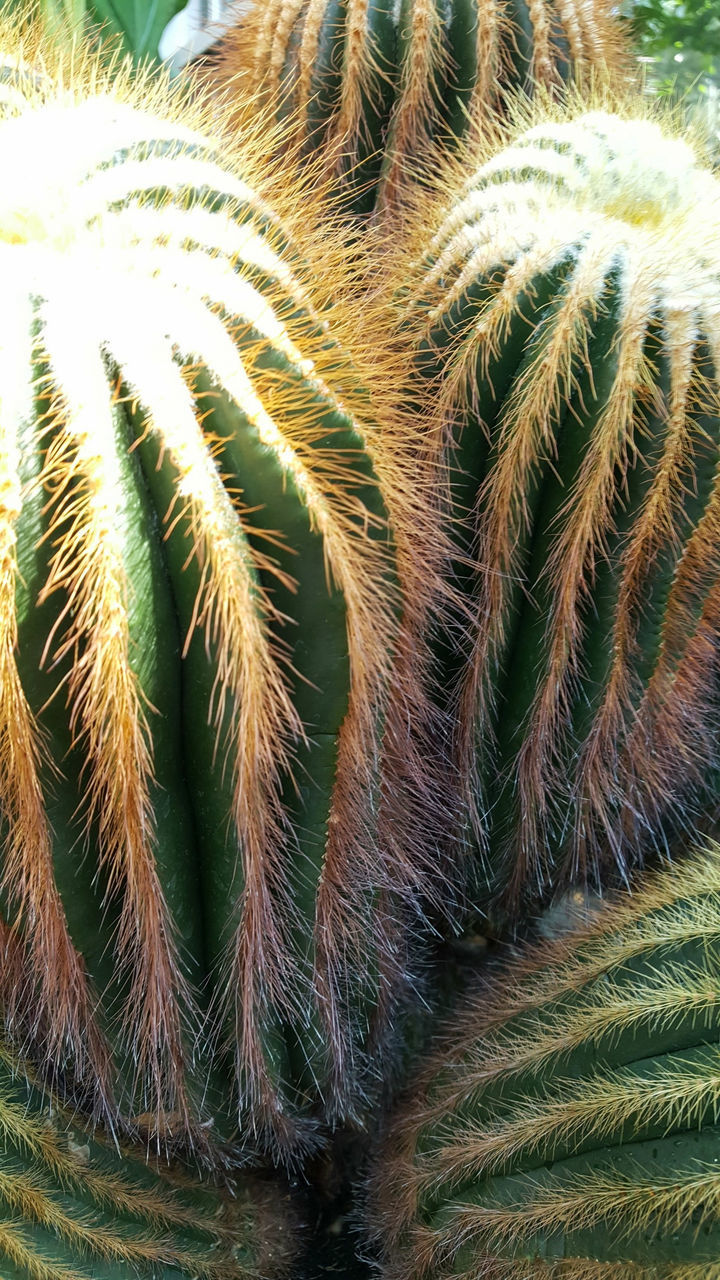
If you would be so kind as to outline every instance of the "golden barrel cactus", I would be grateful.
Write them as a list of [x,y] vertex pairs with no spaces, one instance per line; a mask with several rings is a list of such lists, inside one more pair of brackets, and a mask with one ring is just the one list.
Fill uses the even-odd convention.
[[[80,49],[53,53],[3,26],[12,93],[0,129],[0,154],[13,180],[0,199],[0,247],[8,308],[0,332],[0,792],[4,844],[1,884],[6,955],[2,989],[8,1029],[59,1076],[67,1073],[108,1113],[143,1122],[165,1139],[202,1134],[216,1104],[203,1096],[213,1054],[219,1080],[235,1073],[238,1122],[286,1152],[310,1142],[318,1122],[352,1114],[362,1094],[363,1047],[388,962],[387,892],[402,889],[384,795],[382,742],[400,741],[415,679],[408,659],[390,706],[388,677],[432,581],[421,546],[432,525],[419,467],[389,410],[380,431],[366,379],[331,329],[333,276],[318,287],[295,234],[301,220],[310,257],[319,250],[301,190],[284,194],[285,217],[269,202],[273,175],[266,171],[267,123],[230,142],[217,107],[119,66],[107,72]],[[418,582],[425,578],[404,612],[399,579]]]
[[719,1028],[720,848],[714,843],[623,897],[608,902],[580,928],[555,941],[527,948],[460,1005],[387,1130],[371,1188],[371,1223],[380,1242],[385,1280],[661,1280],[717,1280],[720,1232]]
[[516,90],[557,89],[571,79],[629,75],[622,28],[606,0],[534,0],[507,6],[492,0],[448,0],[404,0],[395,6],[386,0],[350,0],[346,6],[333,0],[258,0],[255,4],[238,6],[237,24],[229,29],[212,55],[214,73],[237,104],[241,119],[246,97],[256,95],[294,126],[296,147],[319,162],[320,171],[340,173],[346,198],[358,214],[377,208],[388,211],[402,201],[403,193],[456,139],[478,135]]
[[435,441],[450,470],[446,496],[455,545],[455,582],[465,599],[455,627],[438,641],[438,669],[455,721],[455,759],[465,806],[465,833],[478,855],[478,902],[494,897],[513,907],[565,883],[620,871],[694,821],[714,796],[717,761],[720,450],[719,183],[690,142],[645,115],[643,103],[612,110],[577,100],[518,121],[500,147],[473,154],[443,181],[435,213],[419,200],[407,244],[396,256],[390,290],[403,295],[403,324],[391,317],[411,365],[406,392],[421,434]]
[[90,1133],[80,1120],[25,1076],[5,1044],[0,1047],[0,1127],[2,1147],[0,1174],[0,1265],[7,1280],[144,1280],[170,1277],[203,1280],[277,1280],[289,1273],[298,1248],[296,1214],[287,1191],[257,1177],[241,1176],[220,1188],[207,1179],[201,1181],[186,1168],[165,1163],[148,1164],[144,1147],[120,1147],[97,1131]]

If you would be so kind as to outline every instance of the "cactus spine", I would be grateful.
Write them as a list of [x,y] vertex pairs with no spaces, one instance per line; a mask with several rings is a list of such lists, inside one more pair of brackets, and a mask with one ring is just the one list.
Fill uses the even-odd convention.
[[117,1149],[96,1133],[92,1135],[19,1073],[5,1046],[0,1051],[0,1126],[3,1156],[0,1174],[0,1265],[7,1280],[107,1280],[149,1277],[194,1277],[204,1280],[242,1280],[286,1274],[292,1260],[294,1229],[280,1188],[274,1196],[260,1180],[239,1180],[232,1193],[190,1179],[182,1169],[148,1167],[145,1150]]
[[510,1280],[689,1280],[718,1275],[719,1194],[717,1117],[720,1085],[718,974],[720,931],[720,847],[713,844],[684,863],[650,880],[627,899],[608,903],[593,922],[558,941],[528,949],[461,1008],[389,1131],[371,1195],[387,1264],[384,1274],[394,1280],[478,1276]]
[[[593,876],[602,861],[624,868],[638,853],[693,816],[717,754],[715,677],[717,648],[720,397],[716,286],[720,270],[715,244],[720,188],[687,143],[649,120],[578,105],[515,128],[509,141],[465,177],[428,232],[426,207],[396,277],[407,287],[405,339],[414,349],[412,397],[433,433],[444,423],[458,582],[474,621],[460,640],[446,635],[442,648],[443,682],[454,687],[459,765],[469,818],[493,893],[514,905],[556,883]],[[699,227],[697,207],[708,215]]]
[[361,378],[311,298],[308,267],[293,242],[292,231],[258,191],[267,126],[235,146],[210,143],[202,131],[209,122],[223,139],[216,107],[193,106],[155,79],[105,73],[76,50],[71,63],[45,68],[53,88],[20,79],[20,98],[0,126],[0,155],[18,179],[0,202],[0,243],[9,306],[0,333],[0,663],[0,801],[7,830],[2,885],[6,931],[22,963],[6,994],[10,1023],[53,1064],[108,1100],[120,1059],[125,1109],[145,1112],[165,1138],[194,1129],[198,1116],[186,1069],[199,1019],[198,991],[209,975],[236,1071],[243,1121],[286,1150],[297,1142],[315,1114],[347,1114],[357,1087],[360,1042],[377,994],[384,864],[377,847],[378,764],[392,657],[399,633],[396,558],[408,564],[416,554],[408,537],[387,522],[414,507],[402,491],[409,476],[391,442],[392,422],[377,432]]
[[241,75],[241,93],[259,91],[277,111],[296,120],[300,146],[307,152],[325,154],[325,169],[338,169],[357,213],[396,205],[404,187],[431,156],[430,148],[483,128],[513,90],[540,85],[553,89],[574,76],[623,67],[621,32],[605,3],[534,1],[508,5],[468,0],[439,4],[434,0],[405,0],[395,7],[384,0],[350,0],[346,6],[329,0],[273,0],[268,4],[257,4],[225,35],[217,58],[221,79]]

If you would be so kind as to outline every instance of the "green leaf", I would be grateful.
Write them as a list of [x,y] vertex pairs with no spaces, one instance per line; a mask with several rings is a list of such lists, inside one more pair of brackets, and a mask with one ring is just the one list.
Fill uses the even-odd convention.
[[[96,24],[104,29],[105,35],[113,37],[120,36],[125,49],[137,61],[147,58],[157,60],[160,37],[168,23],[185,6],[185,0],[38,0],[38,9],[52,29],[57,26],[81,30],[86,29],[89,24]],[[9,10],[27,14],[28,10],[27,0],[10,0]]]
[[184,0],[91,0],[90,11],[99,21],[107,23],[108,27],[122,36],[127,49],[138,60],[146,57],[157,58],[160,37],[171,18],[184,7]]
[[45,0],[44,5],[45,11],[52,24],[67,22],[75,26],[81,25],[85,19],[87,12],[86,0]]

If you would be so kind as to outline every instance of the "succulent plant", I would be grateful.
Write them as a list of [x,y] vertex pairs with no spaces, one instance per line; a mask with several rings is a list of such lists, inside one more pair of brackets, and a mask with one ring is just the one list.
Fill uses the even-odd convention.
[[720,1001],[720,846],[714,843],[646,882],[633,894],[607,902],[592,921],[559,940],[528,948],[461,1005],[388,1130],[372,1187],[373,1224],[383,1244],[387,1280],[407,1280],[481,1277],[495,1280],[714,1280],[718,1275],[720,1128],[718,1122]]
[[147,1165],[145,1149],[120,1148],[97,1131],[91,1132],[23,1075],[6,1046],[0,1047],[0,1130],[2,1137],[0,1265],[8,1280],[139,1280],[143,1277],[203,1280],[250,1280],[287,1275],[296,1250],[296,1228],[288,1194],[256,1177],[241,1176],[224,1190],[192,1177],[187,1169],[165,1165]]
[[358,213],[398,204],[403,186],[431,160],[431,146],[480,131],[513,90],[543,86],[556,88],[573,76],[624,72],[623,36],[610,6],[602,0],[592,4],[585,0],[520,2],[512,6],[456,0],[443,5],[431,0],[405,0],[395,5],[385,0],[353,0],[345,6],[330,0],[259,0],[252,6],[240,5],[237,26],[231,27],[212,57],[218,72],[238,101],[255,92],[294,123],[301,149],[322,156],[326,171],[339,170],[353,207]]
[[[96,43],[99,38],[139,61],[158,58],[158,46],[163,32],[173,16],[184,7],[183,0],[145,0],[141,5],[132,0],[36,0],[32,21],[41,21],[54,38],[71,42],[73,38],[92,38]],[[24,21],[28,12],[28,0],[4,0],[5,12]]]
[[330,331],[325,300],[312,301],[311,269],[293,239],[292,220],[312,221],[312,209],[297,189],[287,197],[285,222],[263,196],[267,122],[230,144],[218,109],[125,69],[105,74],[90,56],[24,49],[45,72],[41,81],[18,70],[0,131],[0,156],[18,178],[0,199],[0,249],[8,308],[0,332],[0,803],[5,829],[2,895],[7,963],[2,977],[6,1024],[25,1049],[114,1113],[115,1104],[166,1139],[199,1130],[209,1048],[234,1060],[242,1124],[286,1150],[308,1138],[316,1117],[349,1115],[358,1096],[362,1041],[381,994],[389,891],[403,887],[380,843],[386,805],[380,740],[400,742],[413,678],[409,659],[389,709],[388,679],[403,633],[397,576],[427,576],[420,472],[388,416],[379,428],[361,372]]
[[561,884],[619,872],[693,822],[714,794],[717,762],[720,462],[720,334],[718,309],[720,185],[688,141],[633,109],[592,108],[578,96],[566,106],[515,122],[500,149],[466,161],[443,185],[437,215],[419,201],[413,229],[393,271],[405,294],[403,340],[414,363],[407,396],[450,464],[448,501],[455,542],[456,583],[465,597],[465,612],[437,643],[441,682],[450,689],[456,728],[455,752],[470,840],[480,855],[479,902],[494,896],[513,908]]

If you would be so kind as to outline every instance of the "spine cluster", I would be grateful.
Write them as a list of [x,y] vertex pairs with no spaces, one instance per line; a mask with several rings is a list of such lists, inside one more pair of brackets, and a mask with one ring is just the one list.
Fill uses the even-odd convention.
[[510,8],[494,1],[454,0],[444,7],[433,0],[404,0],[397,6],[382,0],[351,0],[344,6],[333,0],[272,0],[240,12],[238,24],[226,34],[214,59],[221,80],[234,78],[233,93],[260,93],[270,106],[297,128],[297,145],[305,152],[322,158],[321,168],[339,171],[355,212],[367,212],[375,206],[390,213],[422,167],[447,149],[448,141],[481,132],[514,91],[556,90],[573,76],[624,72],[622,32],[604,1],[591,5],[582,0],[557,3],[553,0],[522,0]]
[[[405,288],[402,340],[412,345],[415,372],[407,390],[449,467],[448,506],[455,542],[455,575],[466,604],[457,635],[437,646],[442,685],[452,690],[456,729],[455,751],[468,820],[492,894],[514,904],[554,886],[627,865],[701,810],[716,765],[718,578],[720,350],[716,296],[720,265],[708,227],[717,225],[720,189],[686,143],[666,136],[654,123],[604,111],[572,112],[525,129],[461,183],[428,232],[424,212],[399,272]],[[709,221],[696,222],[701,203]]]
[[720,1086],[718,968],[720,933],[720,848],[713,844],[676,870],[651,879],[635,896],[608,904],[593,922],[559,941],[528,949],[459,1008],[385,1140],[372,1191],[373,1214],[386,1252],[384,1276],[397,1280],[481,1276],[493,1280],[691,1280],[718,1274],[718,1100]]

